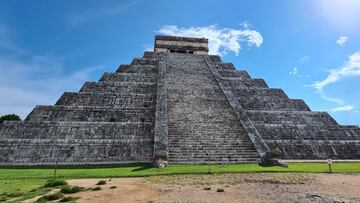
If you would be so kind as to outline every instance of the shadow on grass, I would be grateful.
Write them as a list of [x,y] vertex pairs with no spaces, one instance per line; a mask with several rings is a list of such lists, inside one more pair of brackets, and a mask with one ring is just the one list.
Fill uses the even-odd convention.
[[[83,169],[102,168],[115,168],[120,167],[118,168],[125,167],[146,167],[151,168],[152,166],[152,164],[148,163],[130,163],[128,164],[105,164],[81,165],[59,165],[55,168],[60,169]],[[31,165],[23,166],[25,165],[17,166],[0,166],[0,169],[54,169],[55,165],[56,164],[52,165]]]
[[143,165],[143,166],[130,170],[133,172],[144,171],[152,168],[154,167],[150,164],[146,164],[148,165]]

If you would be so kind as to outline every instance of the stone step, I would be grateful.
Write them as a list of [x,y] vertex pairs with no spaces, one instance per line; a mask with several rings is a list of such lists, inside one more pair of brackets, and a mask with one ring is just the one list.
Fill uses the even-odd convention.
[[103,141],[95,140],[57,140],[51,139],[47,140],[37,139],[30,139],[26,140],[18,139],[11,140],[7,139],[6,140],[0,139],[0,163],[10,164],[23,163],[21,164],[54,163],[56,161],[64,163],[71,164],[72,162],[88,164],[96,162],[145,162],[143,161],[152,162],[153,153],[152,142],[149,140],[116,141],[108,140]]
[[223,77],[225,79],[238,78],[245,79],[249,79],[251,78],[247,72],[247,71],[234,70],[230,70],[224,69],[226,70],[220,70],[218,71],[221,77]]
[[236,154],[230,154],[226,153],[215,155],[203,153],[186,153],[181,154],[169,155],[169,158],[170,160],[175,159],[188,159],[190,158],[195,159],[212,160],[210,159],[217,160],[223,160],[221,159],[228,160],[232,160],[251,159],[258,159],[261,157],[254,155],[250,156],[252,155]]
[[157,74],[152,73],[147,74],[143,73],[104,73],[100,79],[99,81],[103,81],[120,82],[127,82],[125,81],[134,82],[153,82],[153,83],[157,82]]
[[230,147],[235,147],[241,149],[247,149],[253,151],[255,151],[255,149],[252,143],[250,144],[235,144],[229,145],[229,143],[221,143],[225,146],[221,146],[220,144],[214,144],[214,145],[203,143],[185,142],[176,142],[170,141],[172,142],[168,145],[172,147],[170,151],[175,151],[178,149],[194,148],[194,147],[198,146],[198,148],[203,148],[208,150],[227,149]]
[[154,123],[148,122],[120,122],[72,122],[31,122],[25,121],[23,122],[4,122],[0,127],[0,139],[10,139],[14,138],[19,139],[94,139],[92,140],[101,139],[127,140],[146,139],[153,139],[154,133]]
[[223,98],[223,92],[218,88],[208,88],[200,90],[182,89],[175,88],[177,89],[171,89],[175,91],[177,91],[168,96],[168,103],[172,103],[176,102],[176,103],[185,101],[189,102],[203,102],[204,100],[223,101],[227,101],[226,98]]
[[234,158],[223,157],[215,158],[196,158],[192,157],[184,158],[175,158],[170,157],[169,160],[169,164],[174,163],[193,164],[208,164],[209,162],[213,164],[216,163],[225,163],[223,164],[230,163],[259,163],[260,161],[260,159],[250,158],[240,158],[242,157]]
[[360,129],[352,128],[342,128],[336,125],[318,126],[320,125],[293,125],[287,124],[281,125],[265,126],[267,125],[257,124],[256,127],[264,139],[272,140],[276,139],[283,140],[281,139],[290,140],[352,140],[356,139],[360,140]]
[[321,159],[349,159],[354,159],[354,157],[360,157],[360,140],[335,140],[331,141],[323,140],[270,140],[272,141],[266,140],[268,146],[273,149],[277,148],[282,150],[284,159],[314,159],[312,160]]
[[152,51],[145,51],[143,55],[143,58],[147,59],[147,58],[151,59],[155,59],[157,56],[158,55],[154,52]]
[[[215,78],[206,64],[202,56],[193,56],[170,54],[168,60],[171,61],[167,69],[166,82],[168,94],[167,117],[168,115],[168,146],[170,157],[170,162],[175,161],[180,163],[185,162],[191,157],[193,163],[202,163],[210,157],[206,152],[218,154],[218,161],[235,153],[239,154],[244,153],[244,157],[250,154],[245,155],[246,152],[252,153],[257,158],[258,156],[256,150],[251,142]],[[227,66],[227,64],[221,64],[221,66]],[[246,138],[246,142],[242,141]]]
[[42,106],[38,105],[40,106],[36,106],[26,119],[28,121],[90,121],[119,122],[123,122],[127,121],[132,122],[153,122],[155,115],[155,108],[142,108],[138,107],[134,108],[118,108],[103,106],[59,106],[61,105],[53,106]]
[[257,97],[264,98],[277,98],[282,99],[280,98],[287,99],[288,99],[288,97],[283,90],[279,89],[271,88],[265,88],[253,87],[245,88],[242,86],[234,86],[230,88],[229,88],[236,97],[248,98],[252,98],[254,97],[259,98]]
[[264,110],[285,111],[310,111],[310,109],[303,100],[291,99],[285,99],[273,97],[262,97],[264,98],[256,97],[249,98],[241,97],[237,97],[238,100],[243,109],[248,110]]
[[[226,159],[224,160],[211,160],[210,162],[213,164],[232,164],[253,163],[258,163],[261,161],[257,159],[256,160],[250,159],[242,159],[231,161],[227,161]],[[187,159],[171,159],[173,160],[169,160],[170,165],[171,164],[175,163],[182,164],[206,164],[210,161],[201,160]]]
[[156,94],[152,93],[153,94],[131,94],[130,92],[126,94],[102,93],[97,92],[93,93],[86,92],[74,93],[65,92],[56,103],[55,105],[83,106],[101,106],[101,105],[117,107],[155,107],[156,99]]
[[180,156],[184,154],[200,154],[208,156],[211,155],[211,156],[228,155],[237,155],[245,157],[259,157],[259,156],[256,150],[248,150],[234,149],[230,150],[225,148],[220,148],[216,150],[206,149],[202,149],[182,148],[178,148],[180,149],[172,150],[172,152],[168,154],[172,156]]
[[157,74],[158,70],[158,67],[155,65],[135,65],[127,64],[123,64],[119,66],[119,68],[115,71],[118,73],[142,73],[146,75],[153,74]]
[[[169,136],[176,136],[181,135],[188,136],[201,135],[210,136],[211,134],[222,133],[228,134],[229,136],[233,136],[246,135],[247,133],[247,132],[243,130],[239,130],[237,131],[230,128],[225,129],[213,130],[211,129],[207,130],[192,128],[191,126],[191,129],[185,127],[182,129],[169,129],[168,127],[169,134]],[[182,130],[186,128],[186,132],[185,130]],[[221,128],[221,126],[218,127]]]
[[234,86],[238,86],[244,88],[252,87],[253,88],[268,88],[267,84],[266,83],[263,79],[251,78],[253,79],[246,79],[236,78],[230,79],[226,78],[222,78],[222,83],[226,86],[224,87],[233,88]]
[[315,124],[327,126],[328,125],[338,125],[336,121],[326,112],[301,111],[273,111],[253,110],[247,110],[246,113],[255,124],[263,124],[261,123],[268,124]]
[[222,61],[220,57],[221,56],[215,55],[209,55],[210,60],[215,63],[221,63]]
[[229,133],[225,131],[200,131],[198,130],[190,131],[183,133],[185,131],[176,130],[178,131],[169,130],[169,137],[174,137],[174,138],[178,137],[185,138],[192,138],[196,139],[197,137],[202,138],[204,137],[209,139],[213,138],[210,136],[215,135],[216,135],[220,133],[223,134],[228,134],[227,139],[234,138],[239,138],[239,135],[243,135],[243,137],[247,136],[247,134],[245,131],[240,133]]
[[157,84],[153,82],[152,83],[144,82],[114,82],[104,81],[102,82],[86,82],[81,89],[80,92],[94,92],[107,93],[126,94],[130,93],[137,94],[156,93]]
[[223,63],[215,63],[215,67],[219,70],[236,70],[236,69],[233,64],[234,63],[227,63],[221,62]]
[[131,64],[134,65],[158,65],[159,61],[157,59],[153,58],[135,58],[133,59]]

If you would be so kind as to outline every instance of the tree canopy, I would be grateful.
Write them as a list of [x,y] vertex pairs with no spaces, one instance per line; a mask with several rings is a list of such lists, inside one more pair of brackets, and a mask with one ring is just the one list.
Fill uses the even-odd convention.
[[14,114],[6,114],[8,115],[4,115],[0,117],[0,122],[7,121],[21,121],[21,119],[18,115]]

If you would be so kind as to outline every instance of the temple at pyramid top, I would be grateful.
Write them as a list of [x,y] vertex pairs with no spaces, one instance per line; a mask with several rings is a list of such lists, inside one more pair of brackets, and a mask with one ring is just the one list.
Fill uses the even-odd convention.
[[160,52],[175,53],[184,53],[202,55],[207,55],[209,50],[208,47],[208,39],[204,38],[179,37],[169,36],[155,36],[155,42],[154,51],[158,53]]

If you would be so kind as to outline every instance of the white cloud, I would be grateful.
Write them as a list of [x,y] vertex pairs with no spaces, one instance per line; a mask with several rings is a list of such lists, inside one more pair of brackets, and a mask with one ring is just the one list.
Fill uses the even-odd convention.
[[103,66],[89,67],[85,68],[69,73],[64,73],[63,65],[58,61],[49,62],[49,60],[42,58],[46,61],[33,61],[38,56],[30,56],[30,60],[21,60],[18,58],[8,61],[0,57],[0,70],[2,74],[0,76],[0,114],[4,114],[15,113],[19,115],[23,118],[30,112],[35,105],[40,104],[45,104],[47,105],[54,104],[63,92],[67,91],[78,91],[82,84],[90,78],[92,74],[104,68]]
[[309,85],[320,91],[325,87],[330,84],[335,83],[341,79],[345,77],[354,76],[360,76],[360,51],[353,53],[348,59],[344,65],[338,69],[333,69],[328,72],[330,72],[326,78],[322,81],[316,81],[313,85]]
[[341,46],[342,46],[347,42],[348,38],[347,36],[340,36],[336,41],[337,44]]
[[17,46],[15,42],[11,39],[11,32],[0,25],[0,51],[2,51],[0,58],[0,115],[12,113],[18,114],[24,119],[36,104],[54,104],[63,92],[68,91],[77,91],[82,85],[84,81],[89,80],[94,73],[104,68],[104,66],[84,67],[78,67],[76,71],[66,71],[62,62],[55,57],[44,55],[33,54],[29,51]]
[[332,112],[345,111],[349,111],[353,109],[354,109],[354,107],[350,105],[346,105],[348,106],[343,106],[332,109]]
[[154,46],[151,44],[145,44],[143,45],[144,51],[154,51]]
[[294,67],[292,70],[292,71],[289,72],[289,74],[294,76],[298,74],[298,68]]
[[360,0],[317,0],[315,1],[310,1],[314,4],[314,9],[315,15],[318,15],[326,21],[328,25],[335,26],[339,30],[347,31],[358,30],[360,21],[360,11],[359,13],[360,5]]
[[295,67],[288,73],[291,75],[298,78],[308,78],[311,76],[307,75],[303,75],[299,73],[299,69],[296,67]]
[[209,53],[217,55],[227,55],[229,51],[234,52],[237,56],[242,48],[240,44],[245,43],[249,46],[253,46],[260,47],[263,42],[263,38],[261,34],[257,31],[249,28],[249,23],[247,23],[242,26],[242,29],[225,28],[219,28],[214,25],[202,27],[190,27],[188,28],[178,27],[174,25],[168,25],[164,26],[157,32],[161,34],[174,36],[193,37],[204,37],[209,39]]
[[6,25],[5,25],[0,22],[0,49],[3,49],[15,52],[15,53],[24,54],[26,53],[26,51],[22,49],[15,45],[11,39],[10,38],[11,32]]
[[305,56],[301,57],[299,61],[302,63],[306,63],[310,61],[310,57],[308,56]]
[[333,102],[339,104],[339,105],[344,104],[344,101],[340,99],[327,96],[322,92],[321,91],[319,92],[320,91],[316,92],[321,98],[327,101]]
[[71,15],[67,17],[67,22],[70,27],[75,27],[82,24],[86,23],[94,19],[104,16],[117,14],[125,11],[129,9],[135,5],[138,2],[134,0],[126,4],[115,5],[113,6],[108,6],[103,8],[99,8],[91,9]]

